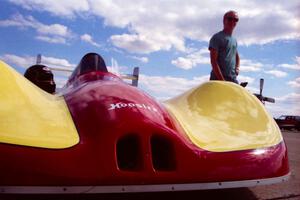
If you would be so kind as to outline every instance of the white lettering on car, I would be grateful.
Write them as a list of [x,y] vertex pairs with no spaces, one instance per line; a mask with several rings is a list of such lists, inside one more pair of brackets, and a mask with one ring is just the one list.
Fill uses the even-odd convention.
[[154,108],[154,107],[143,104],[127,103],[119,102],[115,104],[110,104],[110,108],[108,108],[108,110],[112,110],[124,108],[128,107],[129,108],[133,108],[133,107],[146,109],[151,111],[158,112],[157,108]]

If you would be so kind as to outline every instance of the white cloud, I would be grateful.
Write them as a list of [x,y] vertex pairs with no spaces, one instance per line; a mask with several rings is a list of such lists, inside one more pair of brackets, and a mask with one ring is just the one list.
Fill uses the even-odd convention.
[[300,93],[290,93],[283,96],[275,98],[276,102],[275,104],[265,104],[269,111],[270,110],[273,115],[277,117],[281,115],[300,115]]
[[299,104],[300,102],[300,93],[292,93],[279,97],[278,97],[275,99],[279,102],[282,102],[288,104]]
[[241,59],[240,62],[240,71],[243,72],[254,72],[261,71],[261,69],[263,66],[263,64],[262,63],[247,59]]
[[12,65],[24,68],[27,68],[32,65],[36,63],[36,58],[31,56],[23,56],[23,57],[11,54],[5,54],[0,56],[0,59],[9,64]]
[[276,77],[280,78],[285,77],[288,75],[287,73],[279,70],[272,70],[268,71],[264,71],[265,73],[273,75]]
[[108,71],[114,74],[119,75],[121,74],[119,65],[116,59],[112,58],[111,59],[111,66],[107,66]]
[[222,29],[222,18],[224,13],[229,10],[237,10],[239,14],[240,18],[236,31],[236,35],[240,44],[248,45],[255,44],[264,44],[278,40],[293,39],[299,40],[300,36],[299,28],[300,24],[299,11],[299,0],[279,1],[267,0],[263,2],[259,0],[249,1],[242,1],[228,0],[221,2],[218,0],[205,1],[189,0],[183,2],[182,0],[165,1],[153,0],[155,1],[142,0],[138,1],[132,0],[125,1],[121,0],[103,1],[105,0],[67,0],[63,1],[37,0],[9,0],[14,4],[19,5],[26,9],[51,12],[51,14],[63,17],[70,17],[92,15],[97,16],[104,20],[105,25],[115,27],[128,29],[122,34],[111,36],[112,43],[118,47],[134,53],[148,53],[161,50],[169,50],[173,48],[179,51],[186,51],[185,40],[187,39],[207,42],[212,35]]
[[251,77],[247,76],[239,75],[237,78],[239,82],[248,82],[248,84],[252,84],[253,83],[255,79]]
[[139,79],[139,83],[142,88],[153,96],[159,99],[164,99],[173,97],[182,93],[204,82],[209,80],[209,75],[207,75],[199,77],[194,77],[193,79],[189,79],[177,77],[167,76],[149,76],[144,74],[140,74]]
[[[0,55],[0,59],[8,63],[9,64],[20,67],[25,68],[25,69],[36,63],[36,57],[32,56],[19,56],[11,54],[5,54],[1,56]],[[61,68],[74,69],[76,65],[75,64],[71,64],[68,60],[59,58],[52,57],[42,56],[42,64],[43,64],[49,67]]]
[[171,63],[177,67],[187,70],[192,68],[198,65],[199,64],[210,64],[209,52],[207,48],[202,48],[202,49],[194,51],[185,57],[179,57],[176,59],[171,61]]
[[50,67],[60,67],[64,68],[71,69],[71,70],[75,68],[76,66],[75,64],[71,64],[68,60],[59,58],[52,57],[48,57],[44,56],[42,58],[42,63]]
[[176,46],[178,50],[184,50],[184,44],[181,40],[177,40],[177,38],[171,36],[169,37],[165,37],[165,35],[161,35],[160,33],[152,33],[148,35],[148,33],[143,35],[139,34],[133,34],[111,35],[110,39],[114,45],[120,48],[125,49],[130,52],[133,53],[141,53],[139,54],[145,53],[145,54],[161,50],[170,50],[172,46],[172,42]]
[[84,12],[89,10],[89,5],[87,0],[65,0],[61,1],[43,0],[8,0],[13,3],[21,6],[26,9],[30,10],[47,11],[54,15],[68,17],[73,17],[76,13],[80,14],[80,12]]
[[50,43],[64,44],[66,43],[66,39],[62,37],[56,36],[52,37],[54,36],[51,37],[47,36],[36,36],[35,38],[38,40],[44,41]]
[[13,26],[18,27],[24,29],[28,28],[32,28],[36,30],[37,34],[36,39],[47,42],[52,43],[60,43],[64,44],[67,43],[66,40],[71,38],[72,36],[72,32],[66,26],[59,24],[53,24],[47,25],[42,23],[38,21],[33,17],[32,16],[28,16],[24,17],[24,16],[20,14],[15,14],[17,15],[13,15],[10,19],[0,21],[0,26],[8,27],[9,26]]
[[49,35],[54,35],[61,36],[65,37],[70,35],[70,32],[66,26],[59,24],[57,24],[45,25],[38,22],[32,18],[35,22],[36,23],[35,28],[36,26],[37,30],[40,34]]
[[278,66],[289,69],[300,70],[300,65],[298,64],[281,64]]
[[94,46],[98,47],[102,46],[100,44],[96,43],[93,39],[91,35],[87,34],[84,34],[80,36],[81,40],[86,42]]
[[172,60],[171,63],[176,66],[183,69],[187,70],[193,68],[196,64],[191,59],[182,57],[178,57],[176,60]]
[[148,63],[149,61],[148,57],[142,57],[134,56],[130,56],[130,57],[143,63]]
[[294,64],[280,64],[279,67],[288,68],[286,69],[300,70],[300,57],[298,56],[296,56],[295,59],[296,63]]
[[294,88],[300,88],[300,77],[296,78],[295,80],[291,81],[290,80],[287,84]]
[[277,118],[282,115],[300,115],[300,107],[299,103],[297,104],[298,103],[288,105],[277,102],[273,103],[266,103],[265,105],[268,111],[276,118]]

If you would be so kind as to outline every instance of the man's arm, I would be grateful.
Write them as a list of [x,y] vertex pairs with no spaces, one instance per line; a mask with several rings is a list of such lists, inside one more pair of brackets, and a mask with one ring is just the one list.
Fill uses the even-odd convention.
[[210,48],[210,58],[213,71],[213,72],[219,81],[220,80],[225,80],[223,76],[219,66],[217,62],[218,54],[217,50],[216,50],[212,48]]
[[240,60],[238,52],[236,52],[236,65],[235,72],[236,70],[236,75],[240,75],[239,74]]

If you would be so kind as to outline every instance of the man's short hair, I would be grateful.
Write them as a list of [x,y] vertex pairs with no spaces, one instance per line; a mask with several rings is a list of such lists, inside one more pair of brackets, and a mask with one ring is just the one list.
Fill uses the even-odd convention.
[[235,13],[233,14],[237,15],[237,12],[235,11],[231,10],[227,12],[226,12],[223,17],[223,22],[227,16],[231,13]]

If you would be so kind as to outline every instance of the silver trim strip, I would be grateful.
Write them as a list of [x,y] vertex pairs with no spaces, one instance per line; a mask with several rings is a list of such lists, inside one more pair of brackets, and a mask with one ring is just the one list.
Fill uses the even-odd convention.
[[64,194],[85,193],[123,193],[146,192],[174,191],[201,190],[231,188],[250,187],[262,185],[266,185],[278,183],[287,181],[289,179],[290,173],[289,174],[279,177],[263,179],[252,180],[236,181],[220,182],[206,183],[198,183],[176,184],[168,184],[146,185],[129,185],[107,186],[0,186],[0,193],[23,194],[48,194],[50,193],[55,194],[59,194],[66,193]]

